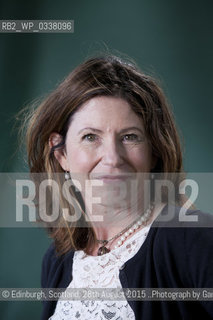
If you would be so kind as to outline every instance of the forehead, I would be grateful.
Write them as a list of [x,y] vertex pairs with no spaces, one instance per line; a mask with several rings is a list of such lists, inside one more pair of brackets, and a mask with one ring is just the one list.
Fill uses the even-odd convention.
[[72,117],[70,125],[73,126],[83,125],[88,126],[96,124],[105,127],[106,125],[117,126],[118,128],[122,126],[131,126],[135,125],[143,127],[142,123],[142,119],[134,112],[130,104],[125,100],[121,98],[113,97],[108,97],[102,96],[100,97],[95,97],[91,99],[86,102],[80,107],[78,111],[76,111]]

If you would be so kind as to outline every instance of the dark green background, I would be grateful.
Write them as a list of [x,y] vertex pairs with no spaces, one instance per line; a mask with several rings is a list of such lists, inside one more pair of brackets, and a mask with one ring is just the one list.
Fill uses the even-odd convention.
[[[1,171],[27,171],[27,166],[23,163],[24,152],[17,150],[18,146],[17,133],[13,127],[15,122],[14,116],[23,106],[51,90],[79,63],[94,52],[110,49],[113,53],[120,52],[126,54],[135,60],[143,70],[160,78],[173,109],[178,127],[183,138],[185,170],[192,172],[213,172],[212,124],[213,114],[212,108],[213,40],[212,34],[213,28],[212,12],[213,6],[212,0],[183,1],[179,0],[136,0],[130,1],[118,0],[102,0],[28,1],[5,1],[0,1],[0,19],[75,19],[75,34],[0,34],[0,82],[1,124],[0,128],[1,166]],[[42,257],[48,245],[48,241],[44,231],[39,229],[14,229],[0,229],[1,270],[0,275],[1,287],[40,287],[40,267]],[[3,302],[0,306],[0,319],[39,319],[41,307],[40,302]]]

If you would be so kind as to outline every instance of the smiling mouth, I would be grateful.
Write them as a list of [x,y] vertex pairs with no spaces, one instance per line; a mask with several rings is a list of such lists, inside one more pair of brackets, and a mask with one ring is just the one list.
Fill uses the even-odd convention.
[[94,179],[96,179],[101,180],[107,183],[108,181],[108,183],[113,182],[125,181],[131,177],[128,175],[102,175],[104,176],[99,176]]

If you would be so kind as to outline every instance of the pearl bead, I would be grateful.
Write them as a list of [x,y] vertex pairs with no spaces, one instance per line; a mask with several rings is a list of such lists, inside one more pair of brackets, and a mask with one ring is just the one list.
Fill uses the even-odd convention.
[[126,237],[125,236],[121,236],[120,240],[123,242],[124,241]]
[[133,233],[133,229],[131,228],[130,227],[129,233],[132,234]]
[[125,232],[124,236],[127,237],[129,236],[129,231]]
[[65,180],[69,180],[70,178],[70,174],[67,172],[65,172]]
[[142,221],[140,220],[137,222],[138,226],[141,226],[142,225]]
[[117,244],[119,247],[122,243],[122,241],[120,240],[118,240]]

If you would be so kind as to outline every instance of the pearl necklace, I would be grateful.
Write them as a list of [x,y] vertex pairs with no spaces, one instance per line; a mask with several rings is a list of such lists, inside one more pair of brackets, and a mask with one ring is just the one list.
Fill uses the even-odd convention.
[[102,245],[98,250],[98,256],[101,255],[105,254],[111,251],[107,248],[106,245],[113,240],[121,236],[122,237],[118,240],[117,245],[114,246],[114,249],[119,248],[117,247],[121,246],[128,236],[132,234],[140,227],[145,224],[150,219],[152,211],[153,211],[154,205],[150,205],[148,208],[141,217],[129,225],[124,229],[120,232],[111,238],[107,240],[101,240],[97,239],[96,241],[100,244],[102,244]]

